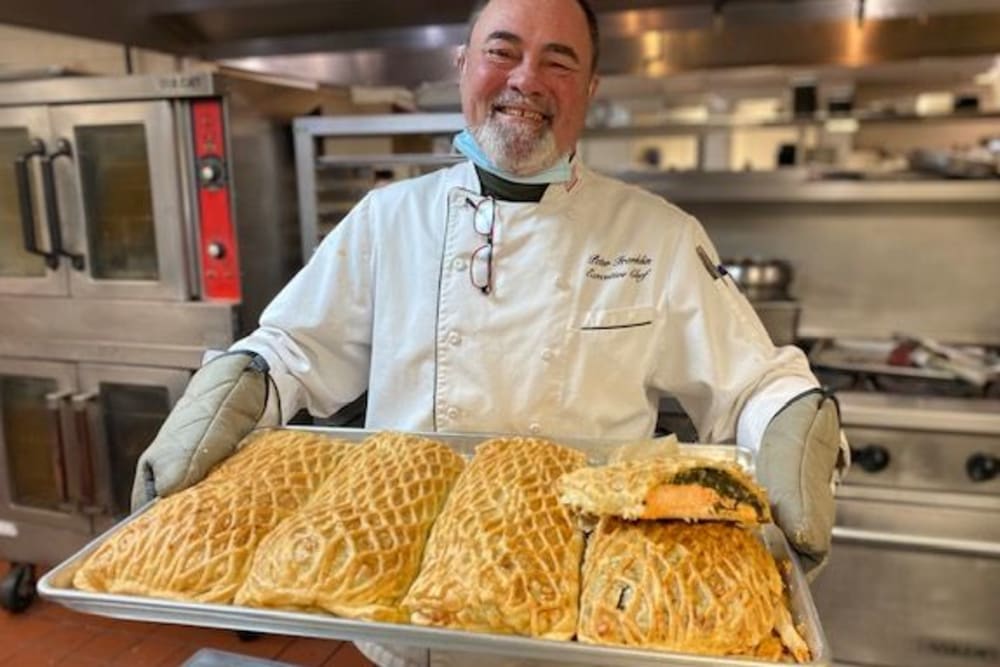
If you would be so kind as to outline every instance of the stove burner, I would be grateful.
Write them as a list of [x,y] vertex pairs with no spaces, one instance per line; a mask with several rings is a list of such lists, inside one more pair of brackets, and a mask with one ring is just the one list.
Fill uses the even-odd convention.
[[820,382],[834,392],[843,391],[884,393],[913,396],[960,398],[1000,398],[1000,380],[995,380],[983,386],[977,385],[936,369],[926,369],[888,363],[892,351],[891,342],[864,342],[820,340],[815,343],[809,353],[812,368]]

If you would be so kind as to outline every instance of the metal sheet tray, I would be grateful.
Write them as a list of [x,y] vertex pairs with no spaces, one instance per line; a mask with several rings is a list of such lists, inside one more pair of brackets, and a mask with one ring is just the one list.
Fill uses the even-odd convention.
[[[514,657],[533,661],[601,667],[654,667],[688,665],[731,665],[735,667],[774,664],[742,658],[726,658],[585,644],[572,641],[560,641],[345,619],[330,615],[180,601],[136,596],[92,593],[75,589],[71,582],[77,569],[102,543],[139,516],[141,511],[123,520],[46,574],[38,583],[38,592],[44,597],[77,611],[127,620],[149,621],[330,639],[371,641],[423,647],[435,651],[453,651]],[[762,532],[766,545],[779,561],[788,560],[791,567],[782,569],[790,596],[793,616],[812,652],[813,660],[806,664],[822,667],[832,664],[831,654],[799,562],[779,529],[773,525],[766,525]],[[733,460],[750,469],[752,459],[748,452],[730,445],[682,445],[681,452],[716,459]],[[621,443],[606,441],[559,438],[558,442],[575,447],[587,453],[592,463],[602,463]],[[433,433],[425,435],[445,443],[465,456],[471,456],[476,445],[491,436]],[[373,432],[367,430],[307,427],[341,439],[359,441]]]

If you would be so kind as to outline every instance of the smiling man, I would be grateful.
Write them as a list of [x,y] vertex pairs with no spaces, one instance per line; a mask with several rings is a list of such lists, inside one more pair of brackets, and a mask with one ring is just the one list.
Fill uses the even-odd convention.
[[[372,190],[324,240],[308,263],[263,312],[258,329],[199,371],[138,465],[133,505],[195,483],[251,429],[306,411],[327,417],[368,391],[366,428],[427,432],[474,432],[637,441],[653,435],[661,396],[672,395],[684,406],[704,442],[733,442],[756,453],[756,474],[768,490],[775,518],[814,574],[829,552],[834,512],[832,484],[846,461],[836,402],[820,388],[799,348],[774,346],[750,305],[718,266],[718,256],[698,221],[657,196],[588,170],[575,150],[597,83],[597,21],[585,0],[491,0],[474,17],[468,43],[458,57],[462,106],[468,127],[453,142],[468,161],[427,175]],[[384,667],[423,667],[426,650],[365,648]]]
[[493,165],[515,179],[545,182],[539,175],[561,164],[564,172],[583,129],[588,105],[597,88],[596,63],[596,18],[585,3],[543,2],[491,2],[486,4],[475,19],[468,42],[458,57],[462,106],[470,131],[461,138],[460,149],[470,137]]

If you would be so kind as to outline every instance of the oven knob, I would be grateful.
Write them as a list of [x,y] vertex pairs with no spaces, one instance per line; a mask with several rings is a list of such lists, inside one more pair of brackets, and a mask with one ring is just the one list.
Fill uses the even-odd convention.
[[225,178],[225,172],[223,160],[216,156],[207,156],[199,160],[197,171],[198,181],[202,187],[211,188],[221,187]]
[[867,445],[861,448],[851,448],[851,456],[852,462],[858,465],[867,472],[874,473],[881,471],[888,466],[890,459],[889,452],[881,445]]
[[980,482],[989,481],[995,478],[1000,470],[1000,458],[989,454],[981,453],[976,453],[969,458],[966,463],[966,470],[970,479],[976,482]]
[[210,242],[207,247],[207,252],[209,256],[215,259],[220,259],[224,257],[226,253],[226,246],[220,242]]

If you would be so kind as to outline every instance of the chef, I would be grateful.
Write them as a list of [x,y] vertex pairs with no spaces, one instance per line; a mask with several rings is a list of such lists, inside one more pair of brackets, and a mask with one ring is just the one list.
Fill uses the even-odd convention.
[[[195,483],[255,425],[280,423],[304,407],[313,415],[330,415],[368,390],[366,428],[421,431],[491,432],[636,440],[652,435],[661,395],[678,398],[705,442],[733,441],[756,452],[756,474],[768,490],[778,522],[810,570],[828,554],[834,514],[832,485],[845,460],[836,402],[821,389],[799,348],[774,346],[750,305],[720,268],[717,253],[697,220],[658,196],[590,171],[575,151],[597,85],[598,23],[586,0],[490,0],[474,16],[468,42],[458,56],[462,108],[468,126],[453,142],[467,160],[453,167],[371,191],[320,245],[313,257],[263,312],[258,329],[200,370],[138,464],[133,505]],[[422,665],[427,652],[370,653],[381,665]]]

